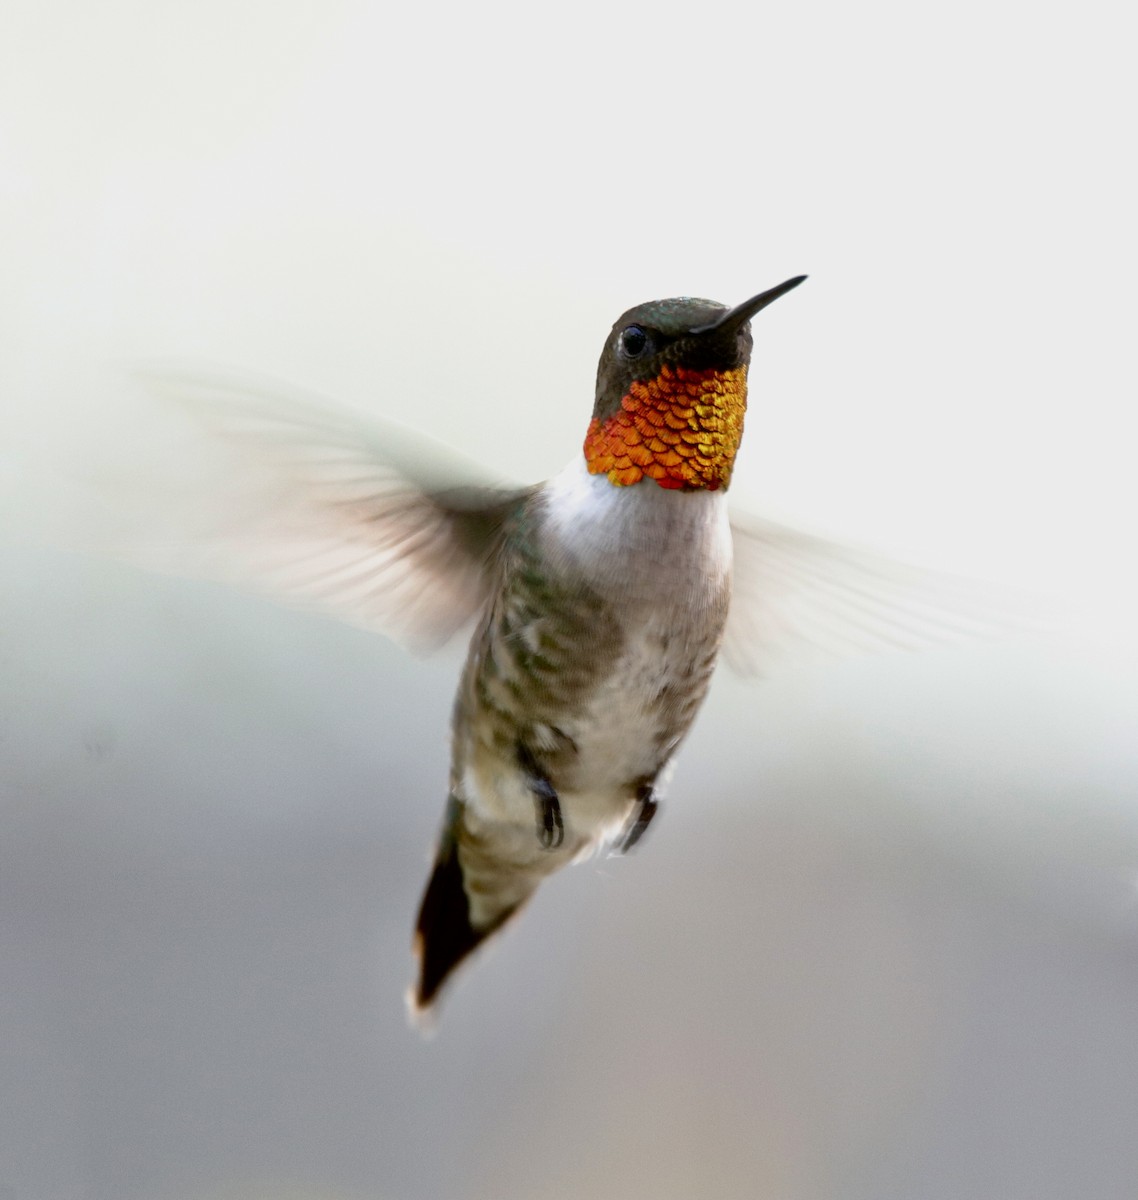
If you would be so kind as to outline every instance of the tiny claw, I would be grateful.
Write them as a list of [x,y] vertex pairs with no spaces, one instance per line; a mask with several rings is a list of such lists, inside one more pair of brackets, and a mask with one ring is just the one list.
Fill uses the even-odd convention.
[[564,828],[559,799],[551,787],[548,791],[535,796],[535,805],[537,813],[538,836],[543,848],[549,850],[560,847],[564,839]]
[[519,764],[526,775],[529,788],[533,792],[537,822],[537,834],[542,847],[547,850],[557,849],[564,842],[564,827],[560,803],[556,790],[538,763],[536,757],[526,744],[520,741],[517,745],[517,755]]
[[626,854],[638,843],[658,810],[659,804],[653,797],[653,790],[651,785],[647,785],[638,793],[639,807],[637,813],[619,847],[619,854]]

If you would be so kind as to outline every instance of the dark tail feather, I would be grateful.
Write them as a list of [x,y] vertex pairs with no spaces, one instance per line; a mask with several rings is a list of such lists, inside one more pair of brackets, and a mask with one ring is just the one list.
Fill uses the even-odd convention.
[[514,910],[506,911],[490,926],[478,930],[472,924],[462,868],[458,857],[457,836],[462,817],[462,805],[451,798],[435,864],[420,907],[413,944],[419,965],[418,977],[409,997],[412,1018],[421,1023],[437,1000],[440,990],[457,967],[487,938],[501,926]]
[[412,1001],[415,1009],[421,1012],[433,1004],[442,985],[451,973],[488,934],[474,929],[470,922],[468,902],[455,846],[451,845],[440,852],[423,898],[416,927],[415,948],[419,963],[419,974]]

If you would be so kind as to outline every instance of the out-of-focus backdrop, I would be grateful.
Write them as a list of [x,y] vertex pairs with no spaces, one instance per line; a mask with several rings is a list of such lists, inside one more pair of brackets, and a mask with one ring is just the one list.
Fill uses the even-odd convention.
[[[1135,290],[1132,61],[1117,5],[1035,8],[1005,0],[934,10],[902,5],[398,6],[354,2],[52,3],[7,3],[0,23],[0,1195],[6,1200],[394,1200],[520,1197],[1022,1200],[1134,1197],[1138,1163],[1138,672],[1133,641]],[[84,535],[133,502],[140,528],[163,523],[171,496],[192,509],[199,475],[185,425],[127,395],[121,364],[167,358],[264,372],[437,435],[518,480],[546,477],[577,451],[589,412],[595,359],[612,319],[634,302],[683,292],[735,302],[802,271],[811,281],[757,319],[749,425],[732,492],[740,505],[929,564],[1063,595],[1081,614],[1071,633],[793,672],[750,686],[723,674],[684,753],[665,808],[640,853],[566,871],[452,993],[431,1043],[404,1023],[410,930],[444,796],[448,708],[462,647],[421,663],[377,637],[209,584],[153,575],[82,550]]]

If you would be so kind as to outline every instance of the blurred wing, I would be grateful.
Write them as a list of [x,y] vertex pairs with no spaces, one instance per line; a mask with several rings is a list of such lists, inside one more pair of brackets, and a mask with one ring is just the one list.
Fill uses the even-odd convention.
[[1014,601],[996,588],[938,572],[908,566],[881,556],[758,518],[732,519],[735,557],[733,595],[723,653],[730,666],[744,674],[762,674],[781,661],[799,663],[890,650],[904,650],[1040,627],[1042,622],[1025,599]]
[[[507,522],[533,490],[487,486],[468,462],[406,430],[356,416],[278,387],[148,370],[143,376],[150,389],[172,399],[240,454],[229,470],[223,509],[176,550],[176,560],[150,564],[179,573],[216,578],[265,591],[278,598],[318,609],[426,650],[441,644],[483,610],[493,586],[497,558]],[[217,496],[201,498],[203,512],[220,505]]]

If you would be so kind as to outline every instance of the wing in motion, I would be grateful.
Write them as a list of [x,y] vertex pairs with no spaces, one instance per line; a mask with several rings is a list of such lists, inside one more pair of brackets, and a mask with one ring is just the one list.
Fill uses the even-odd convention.
[[796,663],[892,650],[907,650],[1039,628],[1048,623],[1036,604],[1006,590],[939,572],[909,566],[886,557],[760,518],[736,516],[732,523],[735,559],[732,604],[723,650],[726,661],[742,674],[764,674],[781,662]]
[[[244,451],[235,471],[261,472],[261,487],[229,481],[221,510],[203,534],[156,564],[163,569],[243,584],[387,634],[420,650],[434,649],[481,613],[495,585],[495,564],[507,522],[535,489],[490,484],[476,465],[420,434],[260,380],[152,371],[143,374],[151,389],[173,399],[221,438]],[[735,516],[732,524],[735,548],[734,593],[723,654],[729,665],[743,674],[764,674],[784,664],[987,637],[1046,625],[1031,603],[997,588],[918,568],[761,518]]]
[[469,462],[393,424],[379,424],[278,387],[185,375],[147,373],[151,388],[176,400],[214,432],[246,453],[251,476],[268,468],[268,483],[261,490],[235,485],[233,502],[210,520],[212,528],[180,550],[184,557],[165,568],[253,586],[287,601],[318,608],[426,651],[438,646],[482,611],[493,585],[495,562],[506,521],[532,489],[489,486]]

